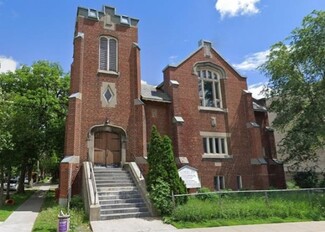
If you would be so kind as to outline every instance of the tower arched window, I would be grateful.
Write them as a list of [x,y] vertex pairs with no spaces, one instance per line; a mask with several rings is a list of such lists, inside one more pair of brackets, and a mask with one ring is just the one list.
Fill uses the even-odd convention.
[[103,36],[101,38],[100,36],[99,56],[99,70],[105,71],[118,72],[118,42],[115,38]]

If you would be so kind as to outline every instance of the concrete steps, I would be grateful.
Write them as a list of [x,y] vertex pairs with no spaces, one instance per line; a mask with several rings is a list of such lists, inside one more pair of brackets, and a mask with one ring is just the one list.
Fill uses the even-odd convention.
[[143,199],[132,179],[128,172],[120,168],[116,168],[110,167],[106,168],[102,167],[94,167],[94,171],[100,206],[100,216],[101,220],[117,219],[124,218],[145,217],[149,217],[151,216]]

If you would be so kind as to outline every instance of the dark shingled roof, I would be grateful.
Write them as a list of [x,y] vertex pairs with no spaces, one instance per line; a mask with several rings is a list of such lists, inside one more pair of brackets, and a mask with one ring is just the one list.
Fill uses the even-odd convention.
[[267,112],[267,110],[265,106],[260,105],[255,102],[253,102],[253,107],[254,111],[265,112]]
[[171,99],[169,95],[156,87],[148,84],[142,83],[141,86],[141,95],[143,100],[160,102],[171,103]]

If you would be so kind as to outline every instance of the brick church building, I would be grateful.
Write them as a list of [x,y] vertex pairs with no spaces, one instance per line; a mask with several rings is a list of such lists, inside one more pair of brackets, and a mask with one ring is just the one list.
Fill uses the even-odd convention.
[[147,147],[152,126],[156,125],[160,133],[168,136],[172,139],[176,163],[180,169],[186,165],[196,170],[202,186],[217,190],[224,189],[249,189],[286,188],[282,164],[277,163],[273,131],[268,124],[268,116],[263,100],[256,101],[248,91],[246,78],[237,73],[214,48],[210,42],[201,40],[197,49],[176,66],[169,65],[163,71],[163,81],[158,87],[141,83],[140,49],[138,45],[138,20],[130,17],[118,15],[113,7],[104,6],[102,11],[78,7],[75,27],[73,62],[71,68],[71,81],[68,116],[66,121],[65,156],[60,168],[60,201],[67,198],[69,182],[74,192],[81,192],[81,167],[83,161],[89,161],[95,164],[119,166],[131,161],[138,161],[142,166],[147,155]]

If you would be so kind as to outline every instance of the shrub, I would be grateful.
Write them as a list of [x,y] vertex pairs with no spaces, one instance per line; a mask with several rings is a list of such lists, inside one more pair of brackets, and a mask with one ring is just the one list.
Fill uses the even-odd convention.
[[151,187],[156,184],[158,178],[167,179],[167,172],[162,164],[161,159],[163,153],[162,140],[162,139],[156,127],[154,125],[152,128],[151,135],[148,152],[148,159],[149,169],[146,181],[147,185],[147,189],[150,193],[151,191]]
[[206,187],[203,187],[198,190],[199,195],[196,195],[196,199],[197,198],[204,201],[207,200],[213,200],[218,198],[218,195],[213,193],[212,193],[210,189]]
[[170,189],[169,185],[165,181],[160,178],[158,178],[155,184],[151,186],[151,188],[150,197],[154,205],[161,215],[164,216],[170,215],[173,209],[173,205],[172,200],[170,196]]
[[316,173],[314,171],[308,170],[310,171],[302,172],[297,172],[293,177],[295,182],[299,187],[304,188],[310,188],[317,187],[318,182],[318,178]]
[[70,203],[70,208],[73,209],[83,209],[84,205],[83,201],[81,197],[82,196],[76,195],[72,197]]
[[229,197],[223,197],[216,200],[201,200],[196,197],[191,197],[187,203],[176,207],[171,216],[171,220],[175,222],[187,222],[191,223],[195,222],[199,223],[203,221],[216,220],[244,220],[257,219],[261,220],[266,219],[276,218],[280,220],[293,219],[324,220],[325,216],[325,194],[319,193],[310,195],[312,198],[312,203],[310,198],[305,196],[302,192],[298,194],[275,196],[271,195],[268,203],[266,203],[264,197],[256,195],[246,196],[237,196],[229,195]]
[[[170,188],[171,189],[169,190],[175,194],[186,194],[187,192],[185,184],[178,174],[178,170],[176,164],[172,147],[172,143],[169,137],[165,135],[162,139],[162,149],[163,153],[161,158],[161,162],[163,166],[167,173],[167,178],[164,180],[169,184]],[[179,204],[183,204],[187,202],[187,197],[185,196],[181,196],[183,197],[177,197],[176,199],[176,203]]]
[[[149,147],[148,158],[149,169],[148,174],[146,179],[147,185],[147,189],[150,194],[153,190],[152,187],[158,185],[158,187],[161,183],[158,184],[158,180],[162,181],[168,185],[169,191],[169,197],[172,193],[177,194],[186,194],[186,187],[183,181],[179,176],[178,171],[176,164],[171,141],[168,136],[161,137],[156,127],[153,125]],[[177,204],[181,204],[186,203],[187,199],[186,195],[181,197],[177,197],[176,202]]]
[[287,189],[299,189],[299,187],[294,183],[296,182],[291,181],[287,181],[286,186],[287,184]]
[[320,189],[321,188],[325,188],[325,174],[323,174],[323,178],[319,184]]

